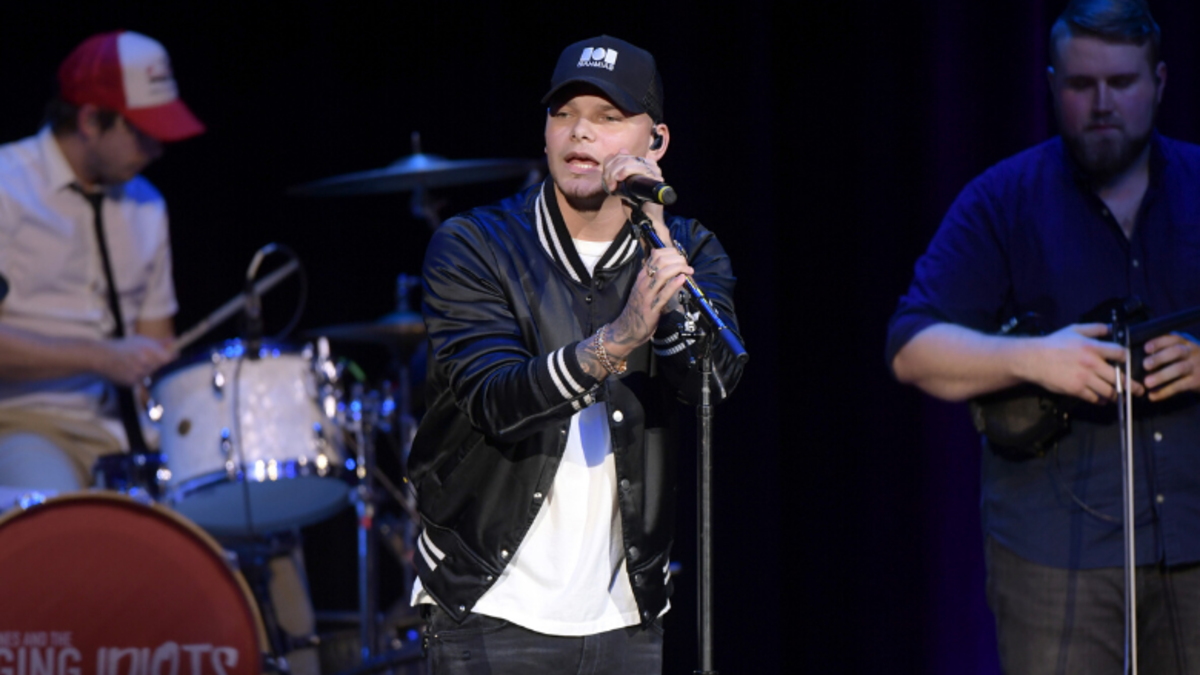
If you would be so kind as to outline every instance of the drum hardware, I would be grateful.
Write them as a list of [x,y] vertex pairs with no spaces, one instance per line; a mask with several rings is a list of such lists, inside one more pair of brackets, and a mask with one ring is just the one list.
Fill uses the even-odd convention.
[[28,510],[46,502],[57,494],[57,490],[47,489],[35,489],[24,487],[14,487],[0,486],[0,514],[12,508],[19,508],[23,510]]
[[[407,591],[384,616],[380,616],[378,566],[379,544],[381,540],[400,562],[405,575],[405,591],[412,589],[412,569],[405,539],[413,538],[419,519],[415,499],[392,481],[376,463],[377,435],[396,427],[402,427],[409,410],[403,387],[407,384],[403,381],[395,397],[386,382],[379,391],[366,391],[360,382],[349,385],[346,400],[339,405],[338,423],[342,427],[347,444],[354,452],[354,471],[360,482],[350,496],[356,510],[359,599],[357,621],[359,625],[357,670],[364,667],[379,669],[404,662],[410,655],[396,656],[396,650],[406,650],[407,636],[383,639],[390,628],[421,621],[408,607]],[[379,510],[381,495],[390,494],[409,517],[401,519]]]
[[[387,667],[394,668],[395,675],[406,674],[416,675],[425,673],[423,655],[421,649],[421,617],[412,617],[409,621],[394,623],[385,623],[388,635],[385,639],[387,650],[368,662],[363,662],[359,653],[360,637],[356,628],[331,631],[320,636],[320,648],[321,672],[342,675],[359,672],[364,667],[380,669]],[[323,615],[322,620],[328,622],[358,623],[357,612],[330,612]]]
[[303,335],[310,336],[320,335],[334,341],[376,344],[386,346],[394,346],[409,352],[425,338],[425,329],[423,319],[420,314],[407,309],[390,313],[372,322],[353,323],[327,326],[307,331]]
[[294,196],[323,197],[413,192],[411,210],[414,216],[426,220],[433,229],[441,223],[437,213],[438,205],[428,203],[427,191],[431,189],[525,177],[527,184],[531,185],[541,180],[544,159],[502,159],[450,160],[443,157],[422,152],[419,131],[410,135],[412,154],[402,158],[383,168],[340,175],[314,181],[290,188],[287,193]]
[[170,479],[170,471],[166,468],[162,452],[130,452],[105,455],[98,458],[92,468],[93,484],[96,488],[118,492],[147,504],[155,502],[160,498],[163,489]]
[[354,468],[359,483],[351,495],[351,501],[356,510],[358,575],[360,618],[361,659],[365,662],[371,659],[378,649],[378,591],[377,538],[375,528],[376,507],[374,494],[375,462],[374,433],[378,419],[378,395],[364,396],[362,384],[354,383],[350,386],[349,399],[340,409],[339,422],[354,444],[356,452]]
[[[399,274],[396,286],[396,310],[376,322],[325,327],[308,333],[324,335],[333,340],[380,345],[390,349],[397,385],[394,389],[385,381],[378,392],[365,393],[361,384],[351,384],[346,408],[351,412],[341,423],[346,433],[346,441],[357,448],[356,469],[361,480],[353,496],[359,526],[360,640],[363,664],[371,663],[380,646],[377,559],[380,536],[400,561],[404,576],[404,589],[410,590],[415,579],[415,571],[405,550],[417,535],[420,520],[411,486],[407,481],[399,488],[376,464],[376,432],[383,432],[385,438],[395,440],[400,467],[405,466],[417,423],[412,414],[409,360],[426,335],[422,316],[411,309],[410,295],[422,283],[417,276]],[[400,505],[408,517],[403,525],[378,511],[380,487]],[[401,617],[416,618],[405,592],[387,613],[384,626]]]
[[[236,295],[193,326],[179,335],[173,344],[177,351],[182,352],[210,331],[242,310],[246,302],[247,294],[243,292]],[[261,297],[293,273],[301,272],[301,279],[305,279],[301,264],[298,259],[293,259],[254,283],[254,293]]]
[[[426,333],[424,321],[420,313],[412,309],[411,292],[421,287],[421,277],[402,273],[396,279],[396,309],[375,322],[344,324],[315,329],[304,333],[309,336],[319,335],[337,341],[378,345],[388,347],[391,354],[391,369],[396,376],[397,386],[393,390],[387,382],[383,386],[384,408],[378,422],[380,429],[388,433],[393,432],[392,423],[394,418],[401,451],[401,467],[406,465],[408,452],[418,424],[411,413],[412,392],[410,364],[413,354],[425,339]],[[395,406],[394,411],[388,407],[390,401]]]
[[339,342],[374,344],[391,347],[405,353],[410,353],[425,338],[425,329],[423,319],[419,313],[406,309],[390,313],[373,322],[368,322],[333,325],[306,331],[305,336],[323,336],[332,341]]
[[400,647],[380,654],[376,657],[364,660],[361,665],[342,672],[336,675],[367,675],[389,669],[402,665],[413,665],[422,663],[424,659],[424,648],[419,640],[414,640]]
[[290,531],[275,533],[269,536],[238,539],[226,539],[221,542],[230,558],[245,578],[259,606],[276,671],[290,673],[290,667],[284,655],[298,649],[319,646],[319,638],[314,635],[300,637],[292,636],[282,628],[270,590],[271,573],[270,560],[292,555],[300,544],[298,533]]

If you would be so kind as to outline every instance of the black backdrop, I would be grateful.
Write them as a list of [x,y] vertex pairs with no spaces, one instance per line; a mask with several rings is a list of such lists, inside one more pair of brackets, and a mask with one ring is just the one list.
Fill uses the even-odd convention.
[[[678,211],[697,216],[719,234],[739,273],[738,310],[752,359],[740,390],[717,414],[717,665],[723,673],[997,673],[991,623],[985,607],[978,512],[978,448],[962,408],[935,402],[893,383],[881,359],[886,322],[917,258],[958,189],[983,168],[1053,133],[1044,80],[1045,36],[1062,0],[1008,0],[781,4],[755,0],[715,9],[717,3],[461,3],[153,1],[116,0],[105,5],[53,2],[0,4],[0,138],[15,139],[34,132],[58,62],[90,33],[122,27],[150,34],[168,46],[184,98],[210,128],[206,136],[174,146],[146,173],[168,198],[182,330],[233,294],[253,251],[270,240],[291,244],[306,261],[312,290],[300,328],[372,319],[392,310],[396,274],[418,272],[429,231],[409,214],[405,195],[312,200],[284,196],[285,188],[308,180],[382,166],[410,152],[410,133],[420,130],[425,150],[455,159],[540,156],[543,94],[557,53],[569,43],[604,31],[654,51],[666,83],[666,115],[673,137],[663,169],[681,195]],[[1160,128],[1171,136],[1200,141],[1200,11],[1190,3],[1155,3],[1171,71]],[[679,560],[685,565],[668,619],[667,673],[694,668],[693,463],[681,465]],[[328,572],[319,552],[312,563],[314,594],[322,607],[353,608],[353,580]],[[512,181],[442,191],[445,215],[514,191]],[[295,293],[268,298],[268,320],[280,327]],[[367,350],[346,349],[376,376],[385,360]],[[236,334],[232,324],[213,333],[213,340]]]

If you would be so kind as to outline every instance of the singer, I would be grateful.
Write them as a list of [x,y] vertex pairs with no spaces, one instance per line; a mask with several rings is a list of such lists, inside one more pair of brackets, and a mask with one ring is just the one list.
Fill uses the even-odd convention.
[[[683,318],[676,295],[690,274],[735,332],[731,261],[713,234],[694,220],[665,214],[659,204],[643,206],[667,247],[646,253],[632,233],[629,207],[618,193],[621,182],[636,175],[664,181],[659,163],[669,147],[661,79],[651,53],[605,35],[568,46],[558,60],[547,96],[544,140],[550,175],[545,182],[492,206],[478,208],[447,221],[434,235],[425,257],[423,311],[430,339],[429,409],[419,428],[409,462],[424,526],[415,560],[420,575],[412,597],[428,618],[426,644],[433,673],[608,673],[624,675],[661,672],[662,623],[672,589],[669,568],[675,515],[675,422],[680,400],[695,403],[701,378],[689,365],[693,341],[678,334]],[[713,366],[731,393],[741,374],[741,365],[717,346]]]

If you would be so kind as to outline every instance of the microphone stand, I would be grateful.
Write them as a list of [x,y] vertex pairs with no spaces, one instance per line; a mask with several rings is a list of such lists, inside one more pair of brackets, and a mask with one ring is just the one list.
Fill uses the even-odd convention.
[[1124,363],[1115,365],[1119,430],[1121,441],[1123,532],[1124,629],[1124,674],[1138,675],[1137,637],[1136,548],[1135,544],[1136,510],[1134,472],[1135,468],[1133,422],[1133,397],[1126,384],[1134,381],[1138,359],[1144,355],[1142,348],[1146,341],[1191,324],[1200,318],[1200,307],[1194,307],[1139,323],[1131,323],[1129,306],[1112,309],[1110,329],[1113,341],[1125,347],[1127,357]]
[[1138,675],[1137,653],[1137,625],[1135,521],[1134,476],[1134,458],[1132,392],[1126,386],[1133,381],[1133,354],[1131,332],[1128,317],[1113,309],[1111,330],[1114,340],[1125,348],[1127,356],[1123,365],[1115,365],[1119,430],[1121,437],[1121,446],[1123,526],[1124,634],[1124,674]]
[[[697,440],[699,453],[698,472],[698,518],[697,527],[698,561],[697,589],[699,600],[698,630],[700,667],[695,675],[718,675],[713,665],[712,524],[712,439],[713,417],[710,376],[716,375],[712,368],[712,337],[716,334],[739,361],[744,363],[749,357],[739,339],[720,318],[698,285],[690,277],[684,287],[688,291],[681,294],[681,301],[691,310],[688,321],[680,327],[681,338],[695,338],[700,348],[699,371],[701,378],[701,399],[697,409]],[[635,232],[649,249],[665,247],[639,203],[633,202],[631,217]],[[704,321],[705,327],[698,326],[691,316],[697,316]],[[717,374],[717,383],[724,395],[726,389]]]

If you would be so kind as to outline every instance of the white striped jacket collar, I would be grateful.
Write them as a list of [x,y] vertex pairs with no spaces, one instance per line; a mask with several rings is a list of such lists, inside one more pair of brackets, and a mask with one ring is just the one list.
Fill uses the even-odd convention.
[[[584,284],[590,284],[591,276],[580,258],[565,224],[555,196],[552,178],[547,178],[538,195],[535,205],[537,233],[542,246],[551,257],[558,262],[575,281]],[[638,240],[634,237],[631,223],[627,222],[596,265],[597,269],[615,269],[632,259],[638,250]]]

